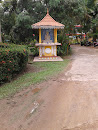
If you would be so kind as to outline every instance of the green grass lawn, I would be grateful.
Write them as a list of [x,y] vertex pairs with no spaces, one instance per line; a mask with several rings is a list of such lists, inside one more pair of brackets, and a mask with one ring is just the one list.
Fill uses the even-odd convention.
[[67,59],[62,62],[36,62],[32,64],[33,67],[37,67],[37,69],[43,68],[40,70],[42,71],[36,72],[26,73],[21,76],[15,80],[10,82],[11,83],[6,83],[1,86],[0,89],[0,99],[10,96],[14,94],[18,91],[26,87],[28,87],[32,84],[40,83],[41,82],[45,80],[49,80],[47,79],[57,75],[58,74],[62,71],[64,70],[64,69],[68,64],[70,60]]

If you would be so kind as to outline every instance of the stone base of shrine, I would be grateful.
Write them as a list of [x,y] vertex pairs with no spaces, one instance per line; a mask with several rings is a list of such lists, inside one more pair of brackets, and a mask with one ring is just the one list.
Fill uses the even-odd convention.
[[44,61],[42,62],[47,61],[63,61],[63,59],[59,56],[52,56],[50,57],[35,57],[33,61],[34,62],[41,62]]

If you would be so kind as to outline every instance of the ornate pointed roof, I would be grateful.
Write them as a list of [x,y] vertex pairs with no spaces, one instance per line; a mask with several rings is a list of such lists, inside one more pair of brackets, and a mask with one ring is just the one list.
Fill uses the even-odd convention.
[[39,28],[44,29],[49,29],[49,28],[53,29],[57,28],[58,29],[63,29],[64,27],[64,25],[60,23],[55,21],[49,14],[48,8],[47,10],[47,14],[46,15],[41,21],[36,23],[32,25],[32,28],[39,29]]

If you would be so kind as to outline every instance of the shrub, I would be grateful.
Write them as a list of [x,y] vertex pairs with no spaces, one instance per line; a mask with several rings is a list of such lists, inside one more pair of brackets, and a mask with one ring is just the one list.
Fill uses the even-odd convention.
[[70,51],[69,39],[63,34],[60,34],[58,37],[58,42],[61,43],[61,46],[58,46],[57,50],[57,54],[62,56],[67,55]]
[[39,54],[39,49],[36,47],[31,47],[30,50],[33,56],[38,56]]
[[67,55],[69,52],[69,48],[70,50],[69,44],[66,43],[64,44],[64,43],[60,45],[62,46],[58,46],[57,50],[57,54],[61,56]]
[[1,44],[0,47],[0,83],[5,82],[3,81],[11,80],[14,74],[18,73],[24,69],[27,63],[28,59],[28,52],[26,48],[26,46],[21,45],[17,45],[11,44],[13,45],[7,45]]
[[34,56],[38,56],[39,55],[39,51],[38,47],[35,46],[35,45],[37,42],[35,38],[34,40],[32,40],[28,46],[29,49],[31,54]]

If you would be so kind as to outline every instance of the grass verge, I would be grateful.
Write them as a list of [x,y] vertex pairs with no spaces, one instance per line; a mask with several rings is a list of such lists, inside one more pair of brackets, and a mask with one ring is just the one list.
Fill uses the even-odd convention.
[[48,80],[48,78],[50,78],[60,73],[61,70],[62,72],[67,65],[68,65],[69,61],[68,59],[64,60],[63,62],[37,62],[32,64],[32,66],[37,67],[37,69],[43,68],[42,69],[40,72],[32,72],[26,73],[15,80],[10,82],[11,83],[6,83],[1,86],[0,89],[0,99],[10,96],[14,94],[20,90],[31,85],[32,84],[40,83],[41,81]]

